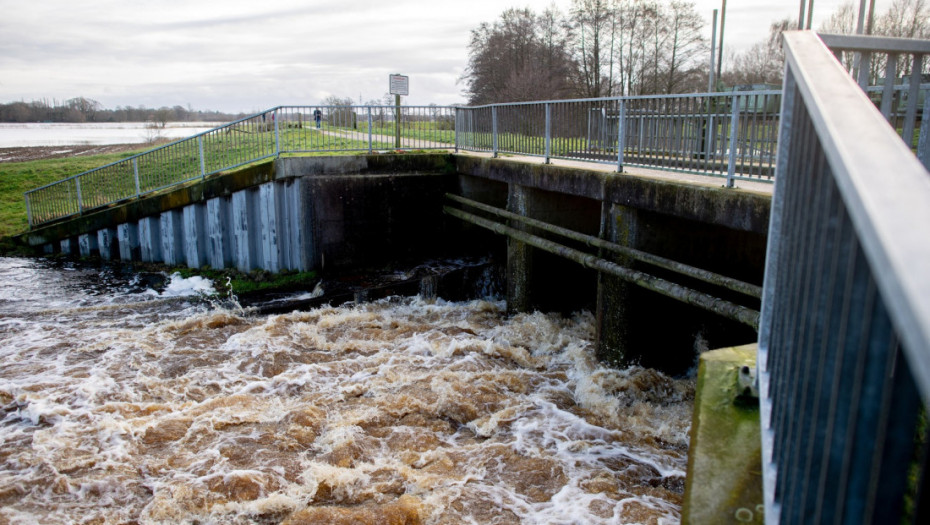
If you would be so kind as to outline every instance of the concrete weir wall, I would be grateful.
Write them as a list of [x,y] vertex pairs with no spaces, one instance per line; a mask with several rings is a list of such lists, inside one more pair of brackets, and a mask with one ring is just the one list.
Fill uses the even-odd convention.
[[[624,246],[757,285],[762,284],[770,204],[770,195],[724,188],[717,182],[701,184],[599,171],[457,155],[458,192],[466,198]],[[508,308],[512,311],[559,311],[569,313],[583,309],[594,312],[597,318],[596,350],[601,361],[617,365],[636,363],[674,373],[683,373],[693,366],[700,350],[755,342],[757,335],[752,328],[656,293],[609,274],[596,271],[514,239],[499,237],[507,257]],[[552,239],[628,268],[648,273],[727,300],[735,299],[732,292],[718,290],[625,257],[558,239]],[[510,227],[546,236],[540,232],[511,220]],[[741,296],[736,301],[758,310],[758,302]]]
[[[750,343],[757,339],[754,329],[678,301],[520,241],[443,214],[446,192],[509,212],[754,284],[762,284],[770,195],[723,188],[718,182],[702,184],[467,155],[438,154],[406,155],[283,158],[220,175],[164,193],[118,205],[27,233],[28,244],[52,251],[128,261],[162,262],[174,266],[303,271],[383,267],[395,261],[453,253],[490,254],[505,267],[507,303],[511,311],[595,312],[597,352],[602,361],[618,365],[633,362],[677,374],[694,365],[697,350]],[[682,278],[622,255],[567,243],[609,263],[670,280]],[[729,291],[707,290],[703,282],[685,281],[677,284],[758,310],[758,303]],[[512,229],[539,236],[536,228],[511,219],[496,219]]]
[[443,222],[439,205],[450,181],[451,157],[447,155],[397,156],[376,156],[283,158],[192,184],[166,193],[131,202],[30,232],[26,239],[32,246],[44,246],[44,252],[58,251],[83,257],[98,256],[105,260],[157,262],[172,266],[231,268],[246,271],[261,269],[274,273],[286,270],[304,271],[370,265],[416,255],[440,237]]

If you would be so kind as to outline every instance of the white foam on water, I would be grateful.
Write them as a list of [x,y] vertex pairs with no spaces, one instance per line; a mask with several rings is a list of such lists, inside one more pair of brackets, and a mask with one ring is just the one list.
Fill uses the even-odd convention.
[[[375,523],[400,512],[420,523],[675,523],[679,518],[693,384],[643,369],[612,370],[599,364],[592,355],[593,316],[584,313],[571,318],[539,314],[506,315],[504,303],[479,301],[464,303],[396,298],[373,303],[254,318],[234,311],[177,308],[157,301],[132,303],[131,314],[97,306],[39,311],[0,319],[0,472],[0,519],[66,524],[78,520],[202,523],[280,522],[290,516],[311,516],[321,523],[346,513]],[[203,283],[173,278],[168,289],[203,292]]]

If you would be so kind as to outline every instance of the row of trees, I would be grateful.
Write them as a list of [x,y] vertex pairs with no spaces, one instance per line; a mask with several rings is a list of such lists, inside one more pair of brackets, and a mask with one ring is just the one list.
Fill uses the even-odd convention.
[[484,23],[472,32],[469,48],[469,62],[463,78],[470,104],[480,104],[508,100],[512,101],[554,98],[652,94],[678,92],[697,89],[703,74],[701,69],[707,44],[703,35],[704,23],[693,3],[677,0],[664,3],[653,0],[575,0],[568,14],[551,7],[539,15],[528,9],[507,9],[495,23]]
[[162,124],[168,122],[191,121],[205,121],[220,122],[234,120],[246,114],[231,114],[214,111],[201,111],[180,106],[155,108],[118,106],[114,109],[106,109],[97,101],[83,97],[78,97],[62,101],[44,99],[27,102],[22,101],[0,104],[0,122],[65,122],[72,123],[95,122],[152,122]]
[[[462,79],[470,105],[496,102],[591,97],[683,93],[707,91],[710,45],[706,36],[711,31],[693,3],[682,0],[573,0],[569,13],[563,13],[553,7],[539,14],[527,9],[507,9],[495,22],[482,24],[472,32],[469,48],[469,62]],[[720,83],[727,86],[754,84],[780,85],[784,66],[781,32],[797,28],[797,20],[785,19],[772,22],[768,35],[745,52],[728,55]],[[930,0],[894,0],[885,13],[877,13],[869,24],[871,34],[912,38],[930,38]],[[818,32],[851,34],[856,32],[858,6],[851,2],[838,8]],[[883,74],[883,65],[875,61],[872,66],[874,78]],[[909,63],[898,68],[899,73],[909,74]]]

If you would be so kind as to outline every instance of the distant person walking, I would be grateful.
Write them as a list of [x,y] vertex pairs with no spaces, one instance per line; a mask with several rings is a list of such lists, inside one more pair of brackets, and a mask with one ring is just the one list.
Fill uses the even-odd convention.
[[320,129],[321,125],[321,123],[322,113],[320,109],[315,109],[313,114],[317,129]]

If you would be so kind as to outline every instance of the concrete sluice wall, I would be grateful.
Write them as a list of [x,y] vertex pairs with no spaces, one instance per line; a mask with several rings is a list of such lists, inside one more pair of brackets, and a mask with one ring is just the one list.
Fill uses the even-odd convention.
[[[30,245],[77,255],[195,267],[335,272],[382,268],[397,262],[456,255],[492,255],[506,277],[506,296],[509,312],[553,311],[568,314],[582,310],[596,313],[598,358],[615,365],[635,363],[680,375],[694,366],[700,350],[754,342],[754,329],[555,255],[443,214],[444,193],[453,193],[484,204],[757,285],[762,283],[770,196],[708,185],[652,179],[607,172],[448,154],[281,158],[137,201],[129,202],[28,233]],[[673,281],[703,293],[758,309],[758,300],[681,277],[638,261],[568,242],[572,246],[625,267]],[[538,235],[533,228],[510,221],[510,226]]]

